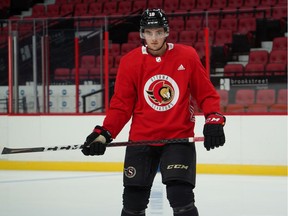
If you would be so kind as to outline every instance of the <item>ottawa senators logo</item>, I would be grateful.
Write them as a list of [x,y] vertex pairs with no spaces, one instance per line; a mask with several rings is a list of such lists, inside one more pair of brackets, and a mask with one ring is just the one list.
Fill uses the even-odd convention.
[[163,81],[159,81],[154,85],[152,90],[148,90],[146,91],[151,100],[152,100],[157,104],[162,105],[160,104],[165,104],[169,103],[173,99],[174,93],[173,87],[168,84],[164,84],[166,83]]
[[179,97],[179,90],[178,86],[174,80],[170,77],[166,75],[156,75],[152,77],[146,82],[144,89],[144,96],[146,101],[154,110],[159,111],[165,111],[171,109],[176,103]]

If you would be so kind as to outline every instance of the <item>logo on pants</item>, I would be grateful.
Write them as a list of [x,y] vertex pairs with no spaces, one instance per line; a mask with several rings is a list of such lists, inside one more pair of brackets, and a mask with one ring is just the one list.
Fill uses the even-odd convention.
[[188,170],[189,166],[188,165],[178,164],[171,164],[173,165],[168,165],[167,168],[168,170],[173,169],[183,169]]
[[136,169],[134,167],[130,166],[129,167],[124,169],[125,176],[128,178],[132,178],[135,177],[136,173]]

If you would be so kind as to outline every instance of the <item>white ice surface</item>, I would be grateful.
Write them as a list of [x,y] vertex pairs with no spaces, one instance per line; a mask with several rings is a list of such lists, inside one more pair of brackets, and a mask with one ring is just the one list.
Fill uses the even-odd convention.
[[[0,171],[0,215],[3,216],[106,216],[120,216],[122,205],[122,173],[98,172],[62,172],[58,171],[54,172],[46,171]],[[195,197],[200,216],[287,216],[287,177],[255,176],[225,175],[197,175],[197,185],[195,191]],[[149,207],[146,216],[171,216],[173,215],[166,198],[165,186],[161,185],[161,176],[157,174],[151,195]]]

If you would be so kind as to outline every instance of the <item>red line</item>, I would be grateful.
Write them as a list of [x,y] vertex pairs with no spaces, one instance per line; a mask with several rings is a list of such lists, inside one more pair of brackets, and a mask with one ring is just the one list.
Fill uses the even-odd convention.
[[12,53],[12,38],[9,34],[8,39],[8,93],[9,91],[8,100],[8,113],[11,114],[13,113],[13,70]]
[[205,42],[205,58],[206,70],[209,77],[210,75],[210,52],[209,37],[209,28],[207,27],[204,28]]
[[75,41],[74,39],[75,45],[75,99],[76,113],[79,113],[79,39],[76,35],[75,37]]
[[104,44],[104,51],[105,49],[104,58],[104,66],[105,88],[105,112],[107,112],[109,107],[109,32],[107,31],[105,31],[104,36],[105,41]]

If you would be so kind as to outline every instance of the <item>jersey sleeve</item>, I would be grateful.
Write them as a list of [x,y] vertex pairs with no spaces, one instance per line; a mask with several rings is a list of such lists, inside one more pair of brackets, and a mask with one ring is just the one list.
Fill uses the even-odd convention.
[[198,55],[194,48],[191,51],[191,56],[193,57],[193,61],[191,61],[191,67],[192,71],[189,85],[191,89],[191,93],[192,97],[196,100],[198,107],[201,109],[205,116],[210,113],[215,112],[220,112],[220,98],[215,88],[211,82],[206,70],[202,64]]
[[110,107],[104,120],[103,125],[111,134],[114,139],[119,133],[131,117],[136,99],[137,98],[136,93],[136,87],[134,83],[133,84],[133,79],[130,73],[131,69],[128,67],[129,63],[123,57],[120,62],[117,74],[114,90],[114,94],[111,99],[110,103]]

